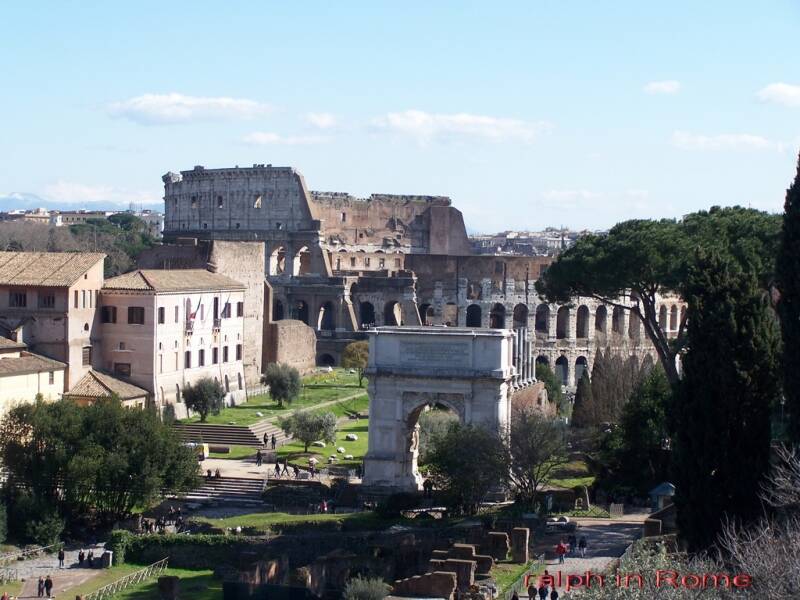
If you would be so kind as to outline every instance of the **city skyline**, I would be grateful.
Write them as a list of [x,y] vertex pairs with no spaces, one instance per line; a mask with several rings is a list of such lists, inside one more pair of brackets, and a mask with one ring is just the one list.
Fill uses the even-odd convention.
[[800,74],[793,62],[792,42],[800,25],[800,8],[788,1],[755,10],[744,2],[651,8],[628,2],[609,8],[582,3],[566,8],[553,3],[507,4],[502,9],[474,4],[411,5],[405,13],[367,4],[330,7],[251,6],[228,12],[194,4],[115,6],[15,6],[6,8],[10,27],[0,60],[9,91],[0,100],[4,136],[0,196],[23,192],[75,206],[94,201],[150,203],[163,197],[160,175],[168,171],[265,163],[294,167],[305,176],[309,189],[347,192],[364,198],[372,193],[447,195],[464,214],[469,231],[538,230],[547,226],[601,229],[633,217],[676,217],[714,205],[738,204],[779,212],[800,145]]

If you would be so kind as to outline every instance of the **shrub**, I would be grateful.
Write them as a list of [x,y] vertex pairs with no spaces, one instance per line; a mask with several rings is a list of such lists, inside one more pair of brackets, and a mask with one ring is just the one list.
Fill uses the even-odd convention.
[[291,403],[299,394],[301,386],[301,382],[299,373],[297,369],[285,364],[273,363],[268,365],[266,372],[262,377],[262,382],[269,387],[269,393],[271,398],[277,402],[281,408],[284,402]]
[[51,512],[43,515],[40,519],[29,522],[26,527],[26,537],[35,543],[41,546],[48,546],[58,542],[64,530],[65,525],[64,520],[59,517],[56,513]]
[[364,578],[358,576],[349,580],[346,584],[343,593],[344,600],[381,600],[387,596],[391,589],[381,578]]
[[409,492],[399,492],[389,496],[377,506],[376,511],[379,516],[386,518],[392,518],[400,516],[401,512],[406,510],[410,510],[418,507],[420,503],[419,495]]
[[6,540],[7,536],[7,510],[5,504],[0,503],[0,543],[2,543]]

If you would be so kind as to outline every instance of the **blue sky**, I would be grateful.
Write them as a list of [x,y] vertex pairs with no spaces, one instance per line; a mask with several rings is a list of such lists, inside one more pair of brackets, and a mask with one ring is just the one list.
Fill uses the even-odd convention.
[[29,192],[51,199],[78,203],[91,200],[152,201],[162,197],[161,174],[202,165],[213,167],[267,163],[295,166],[311,188],[367,195],[374,192],[448,195],[464,213],[469,228],[480,231],[558,226],[602,228],[631,217],[677,216],[716,204],[742,204],[778,212],[794,172],[800,141],[800,3],[795,1],[587,2],[229,2],[53,2],[4,4],[0,56],[0,193]]

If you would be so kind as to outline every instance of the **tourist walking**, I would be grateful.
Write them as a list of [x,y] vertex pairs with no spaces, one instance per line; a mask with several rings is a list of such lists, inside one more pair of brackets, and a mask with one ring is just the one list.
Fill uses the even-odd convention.
[[274,450],[275,450],[276,446],[276,438],[274,434],[272,434],[271,439],[271,449]]
[[263,435],[263,444],[265,447],[267,446],[269,441],[268,434],[265,432]]
[[64,568],[65,554],[63,547],[59,550],[58,555],[59,570]]
[[572,533],[568,538],[568,544],[569,556],[575,556],[577,553],[577,537]]
[[543,584],[541,584],[539,588],[538,593],[540,600],[547,600],[548,590],[547,586]]
[[512,594],[511,600],[519,600],[519,597],[516,591]]
[[275,477],[279,478],[281,473],[281,469],[280,462],[276,460],[275,466],[274,469]]
[[550,600],[558,600],[559,595],[557,591],[554,587],[550,593]]
[[87,556],[87,560],[89,568],[93,568],[93,562],[94,554],[92,549],[90,549]]
[[567,551],[566,545],[563,540],[558,543],[555,549],[558,559],[559,564],[563,564],[565,559],[564,558]]
[[37,595],[40,599],[44,596],[45,590],[45,585],[44,578],[40,576],[38,580],[37,587]]
[[257,467],[258,467],[262,466],[263,456],[260,450],[260,448],[257,452],[255,459],[256,459],[256,463]]
[[580,541],[579,539],[578,546],[581,558],[585,558],[587,546],[587,541],[586,536],[581,536]]
[[288,461],[286,457],[283,462],[283,466],[282,475],[289,476]]
[[[78,554],[78,563],[79,567],[83,567],[83,564],[85,560],[85,554],[83,549],[81,549]],[[143,525],[145,529],[146,532],[147,530],[147,521],[144,521]]]
[[48,599],[52,597],[53,582],[50,575],[48,575],[45,580],[44,585],[45,591],[47,595]]
[[535,585],[536,584],[532,584],[527,587],[528,596],[529,600],[535,600],[535,599],[537,595],[537,589]]

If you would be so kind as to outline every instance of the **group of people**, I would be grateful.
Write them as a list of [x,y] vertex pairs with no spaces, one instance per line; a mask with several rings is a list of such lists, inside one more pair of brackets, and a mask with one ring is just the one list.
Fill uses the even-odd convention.
[[[50,575],[47,575],[46,578],[39,577],[37,584],[37,596],[40,598],[44,597],[51,598],[54,584],[52,579]],[[4,594],[4,600],[8,600],[8,596]]]
[[211,469],[207,469],[206,474],[206,479],[207,481],[211,481],[213,477],[213,479],[220,479],[222,478],[221,473],[219,468],[217,468],[213,474],[212,476],[212,472]]
[[567,540],[562,539],[555,547],[555,552],[558,558],[559,564],[563,564],[566,555],[573,556],[579,555],[582,559],[585,557],[587,546],[587,541],[586,536],[581,536],[579,540],[574,534],[571,534]]
[[[94,552],[90,548],[87,555],[82,548],[78,554],[78,566],[82,568],[85,564],[90,568],[94,568]],[[61,555],[63,551],[59,553],[59,561],[60,567],[63,563]]]
[[174,525],[175,531],[179,532],[183,530],[185,523],[180,505],[176,508],[170,504],[168,514],[159,516],[155,519],[143,519],[141,528],[144,533],[164,533],[167,526]]
[[263,436],[263,444],[265,447],[269,445],[273,451],[276,449],[277,442],[276,438],[274,434],[271,435],[271,437],[265,432]]

